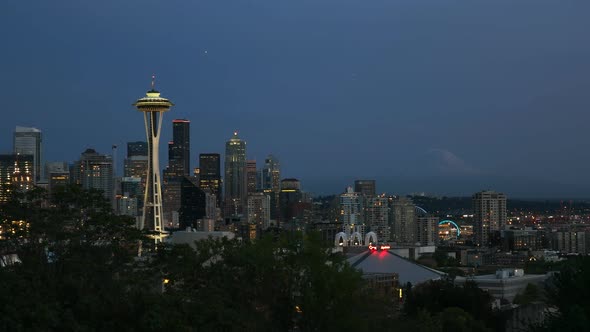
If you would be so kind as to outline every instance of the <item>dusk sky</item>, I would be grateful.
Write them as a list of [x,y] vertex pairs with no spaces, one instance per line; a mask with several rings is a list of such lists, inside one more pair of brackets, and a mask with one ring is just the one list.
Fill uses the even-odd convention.
[[165,116],[161,160],[167,161],[166,142],[171,139],[171,121],[177,117],[191,120],[191,163],[196,168],[199,152],[224,152],[224,144],[236,129],[247,143],[248,157],[262,163],[266,155],[273,152],[281,161],[283,177],[300,177],[304,191],[319,193],[340,193],[357,178],[377,178],[378,191],[396,193],[424,192],[452,195],[468,195],[485,188],[507,193],[511,197],[590,197],[590,1],[548,0],[260,0],[154,1],[150,0],[56,1],[30,1],[4,0],[0,12],[0,96],[2,104],[0,127],[0,153],[11,153],[14,126],[33,126],[43,130],[44,161],[75,160],[88,146],[109,155],[112,143],[120,146],[118,157],[122,161],[127,141],[146,140],[142,116],[131,104],[149,89],[151,74],[157,74],[156,88],[177,105]]

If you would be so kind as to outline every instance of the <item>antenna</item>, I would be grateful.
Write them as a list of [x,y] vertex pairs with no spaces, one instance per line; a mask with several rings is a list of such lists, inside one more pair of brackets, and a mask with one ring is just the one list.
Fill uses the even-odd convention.
[[155,77],[156,79],[155,75],[152,75],[151,87],[153,91],[155,88]]

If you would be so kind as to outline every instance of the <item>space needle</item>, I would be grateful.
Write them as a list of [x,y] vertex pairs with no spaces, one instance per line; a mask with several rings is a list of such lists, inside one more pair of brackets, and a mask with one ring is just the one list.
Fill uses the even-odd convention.
[[151,90],[147,92],[145,97],[138,99],[133,105],[139,111],[143,113],[148,145],[148,159],[147,176],[145,185],[144,202],[139,228],[152,230],[154,233],[155,244],[161,242],[164,235],[162,224],[162,217],[163,213],[162,204],[162,196],[159,159],[159,143],[162,124],[163,114],[168,111],[174,104],[167,99],[160,96],[160,92],[155,90],[155,76],[152,76]]

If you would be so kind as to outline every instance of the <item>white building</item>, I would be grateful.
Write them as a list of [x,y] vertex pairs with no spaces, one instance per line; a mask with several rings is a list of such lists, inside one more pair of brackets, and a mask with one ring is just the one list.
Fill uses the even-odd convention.
[[342,223],[343,231],[348,237],[350,239],[354,233],[359,233],[361,240],[364,236],[365,230],[363,221],[361,215],[362,211],[361,198],[358,193],[353,191],[352,187],[348,187],[345,193],[340,195],[340,222]]
[[36,184],[41,178],[41,152],[42,154],[41,146],[42,138],[40,130],[32,127],[23,127],[17,126],[14,133],[13,148],[13,152],[16,154],[33,156],[33,178]]
[[260,229],[265,230],[270,227],[271,210],[270,203],[270,196],[263,193],[254,193],[249,195],[247,199],[247,217],[248,223],[257,225]]

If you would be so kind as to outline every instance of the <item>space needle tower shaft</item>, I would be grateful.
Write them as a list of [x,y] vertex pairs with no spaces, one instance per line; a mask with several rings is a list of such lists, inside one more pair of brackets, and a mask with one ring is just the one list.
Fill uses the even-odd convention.
[[155,77],[152,77],[152,88],[147,92],[145,97],[138,99],[133,105],[139,111],[143,113],[146,133],[148,144],[148,158],[147,177],[145,182],[144,203],[139,228],[153,231],[156,244],[161,242],[163,233],[162,220],[163,211],[162,206],[162,196],[159,157],[159,145],[163,116],[174,104],[167,99],[160,96],[160,92],[155,90]]

